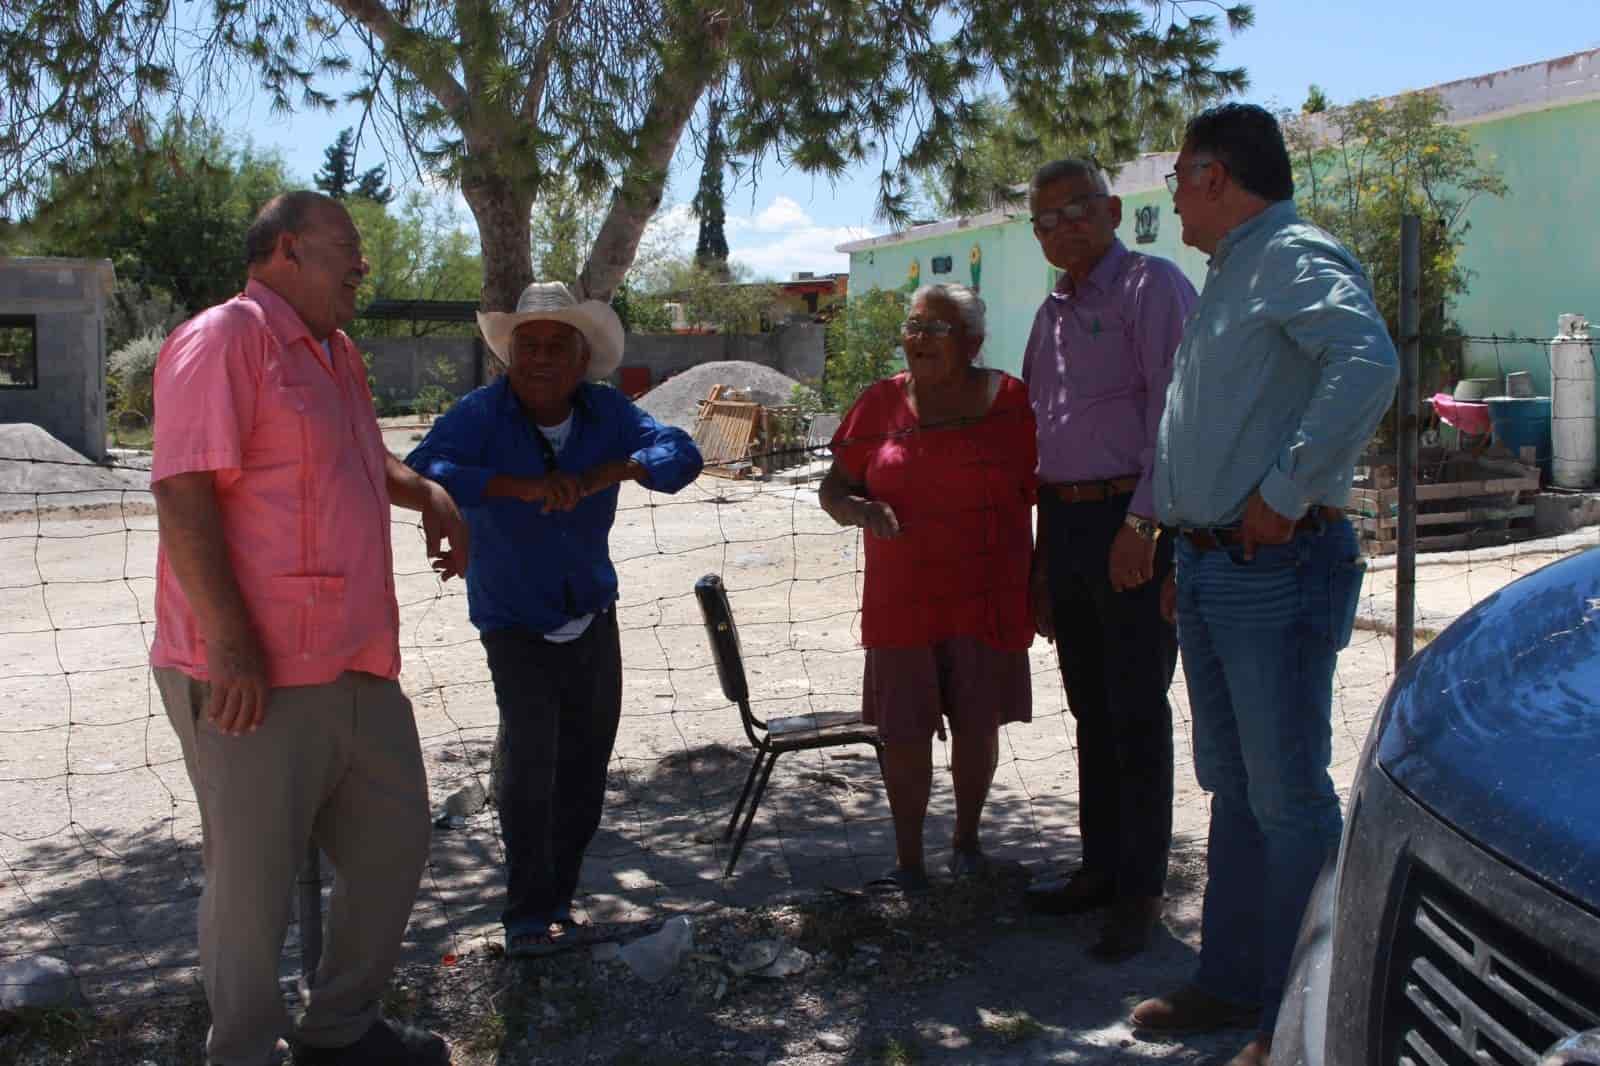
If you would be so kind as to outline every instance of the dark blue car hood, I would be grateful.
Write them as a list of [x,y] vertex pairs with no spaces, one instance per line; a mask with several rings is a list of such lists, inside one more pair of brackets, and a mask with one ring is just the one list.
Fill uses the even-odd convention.
[[1409,794],[1472,840],[1600,913],[1600,548],[1548,566],[1503,588],[1463,615],[1408,664],[1392,690],[1376,753],[1378,764]]

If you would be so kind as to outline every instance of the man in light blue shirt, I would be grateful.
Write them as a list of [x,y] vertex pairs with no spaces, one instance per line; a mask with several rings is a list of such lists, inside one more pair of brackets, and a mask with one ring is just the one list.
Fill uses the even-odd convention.
[[1296,214],[1291,166],[1277,122],[1260,107],[1229,103],[1192,119],[1170,183],[1185,242],[1211,255],[1207,279],[1178,351],[1157,443],[1153,495],[1159,521],[1178,530],[1175,583],[1165,591],[1164,606],[1175,612],[1191,705],[1197,778],[1213,796],[1199,971],[1191,985],[1138,1004],[1131,1019],[1141,1029],[1172,1032],[1254,1025],[1258,1032],[1230,1066],[1264,1066],[1298,926],[1317,874],[1340,840],[1342,816],[1330,776],[1332,676],[1338,653],[1349,640],[1364,567],[1353,528],[1344,515],[1355,461],[1392,398],[1398,359],[1362,268],[1337,241]]

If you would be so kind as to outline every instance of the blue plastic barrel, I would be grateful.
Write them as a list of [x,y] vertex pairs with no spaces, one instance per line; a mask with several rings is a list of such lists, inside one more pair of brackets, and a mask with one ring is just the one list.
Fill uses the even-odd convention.
[[1533,447],[1544,481],[1551,478],[1552,449],[1551,426],[1551,397],[1522,398],[1501,396],[1485,398],[1494,436],[1514,454],[1519,454],[1523,447]]

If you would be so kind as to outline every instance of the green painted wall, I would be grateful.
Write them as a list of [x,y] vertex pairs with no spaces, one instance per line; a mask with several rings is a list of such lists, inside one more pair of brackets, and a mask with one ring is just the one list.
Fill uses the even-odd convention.
[[[886,289],[914,287],[909,278],[913,261],[917,267],[917,284],[942,280],[972,285],[971,254],[975,247],[980,254],[979,290],[986,304],[989,335],[983,354],[985,364],[1020,374],[1022,355],[1037,308],[1054,283],[1057,272],[1043,260],[1024,208],[1013,219],[980,227],[961,228],[945,234],[851,253],[850,291],[857,295],[874,287]],[[1181,245],[1178,219],[1172,212],[1170,195],[1163,188],[1123,198],[1123,222],[1118,235],[1132,249],[1176,260],[1198,287],[1205,273],[1205,256]],[[1155,211],[1155,240],[1146,244],[1137,242],[1137,215],[1142,207]],[[949,256],[952,269],[948,274],[933,274],[933,260]]]
[[[1600,233],[1595,206],[1600,199],[1600,100],[1507,117],[1466,127],[1483,158],[1501,171],[1510,189],[1504,198],[1479,197],[1470,208],[1463,263],[1472,273],[1468,290],[1451,313],[1470,336],[1548,338],[1554,334],[1559,313],[1581,313],[1600,324]],[[988,306],[990,337],[985,353],[987,363],[1016,373],[1033,316],[1055,275],[1039,254],[1024,209],[1013,220],[851,254],[851,291],[860,293],[871,287],[903,287],[911,261],[918,261],[921,280],[940,280],[930,272],[933,256],[951,256],[953,281],[969,282],[968,255],[975,244],[982,254],[981,292]],[[1205,256],[1181,244],[1180,224],[1164,187],[1123,197],[1124,219],[1119,235],[1130,248],[1175,260],[1199,289],[1205,276]],[[1548,352],[1544,345],[1475,342],[1465,349],[1469,375],[1495,377],[1514,370],[1530,370],[1541,395],[1549,391]],[[1139,244],[1135,231],[1141,207],[1157,212],[1155,240]]]
[[[1481,155],[1500,170],[1509,188],[1505,198],[1479,198],[1470,206],[1463,264],[1474,273],[1454,313],[1467,334],[1545,338],[1555,335],[1558,314],[1575,312],[1600,322],[1600,227],[1595,207],[1600,188],[1600,102],[1589,102],[1482,123],[1467,128]],[[1542,395],[1549,391],[1548,351],[1541,345],[1477,343],[1467,349],[1469,374],[1490,377],[1514,370],[1530,370]]]

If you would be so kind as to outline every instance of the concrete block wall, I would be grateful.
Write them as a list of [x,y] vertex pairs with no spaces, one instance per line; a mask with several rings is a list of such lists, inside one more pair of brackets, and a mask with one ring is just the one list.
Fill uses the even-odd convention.
[[477,337],[352,337],[359,350],[372,356],[369,372],[380,414],[387,408],[410,405],[425,387],[436,383],[454,397],[462,396],[481,383],[479,350],[482,343]]
[[91,460],[102,461],[106,458],[105,353],[105,319],[108,300],[116,282],[110,261],[32,257],[0,257],[0,316],[32,318],[36,333],[37,387],[0,389],[0,423],[34,423]]

